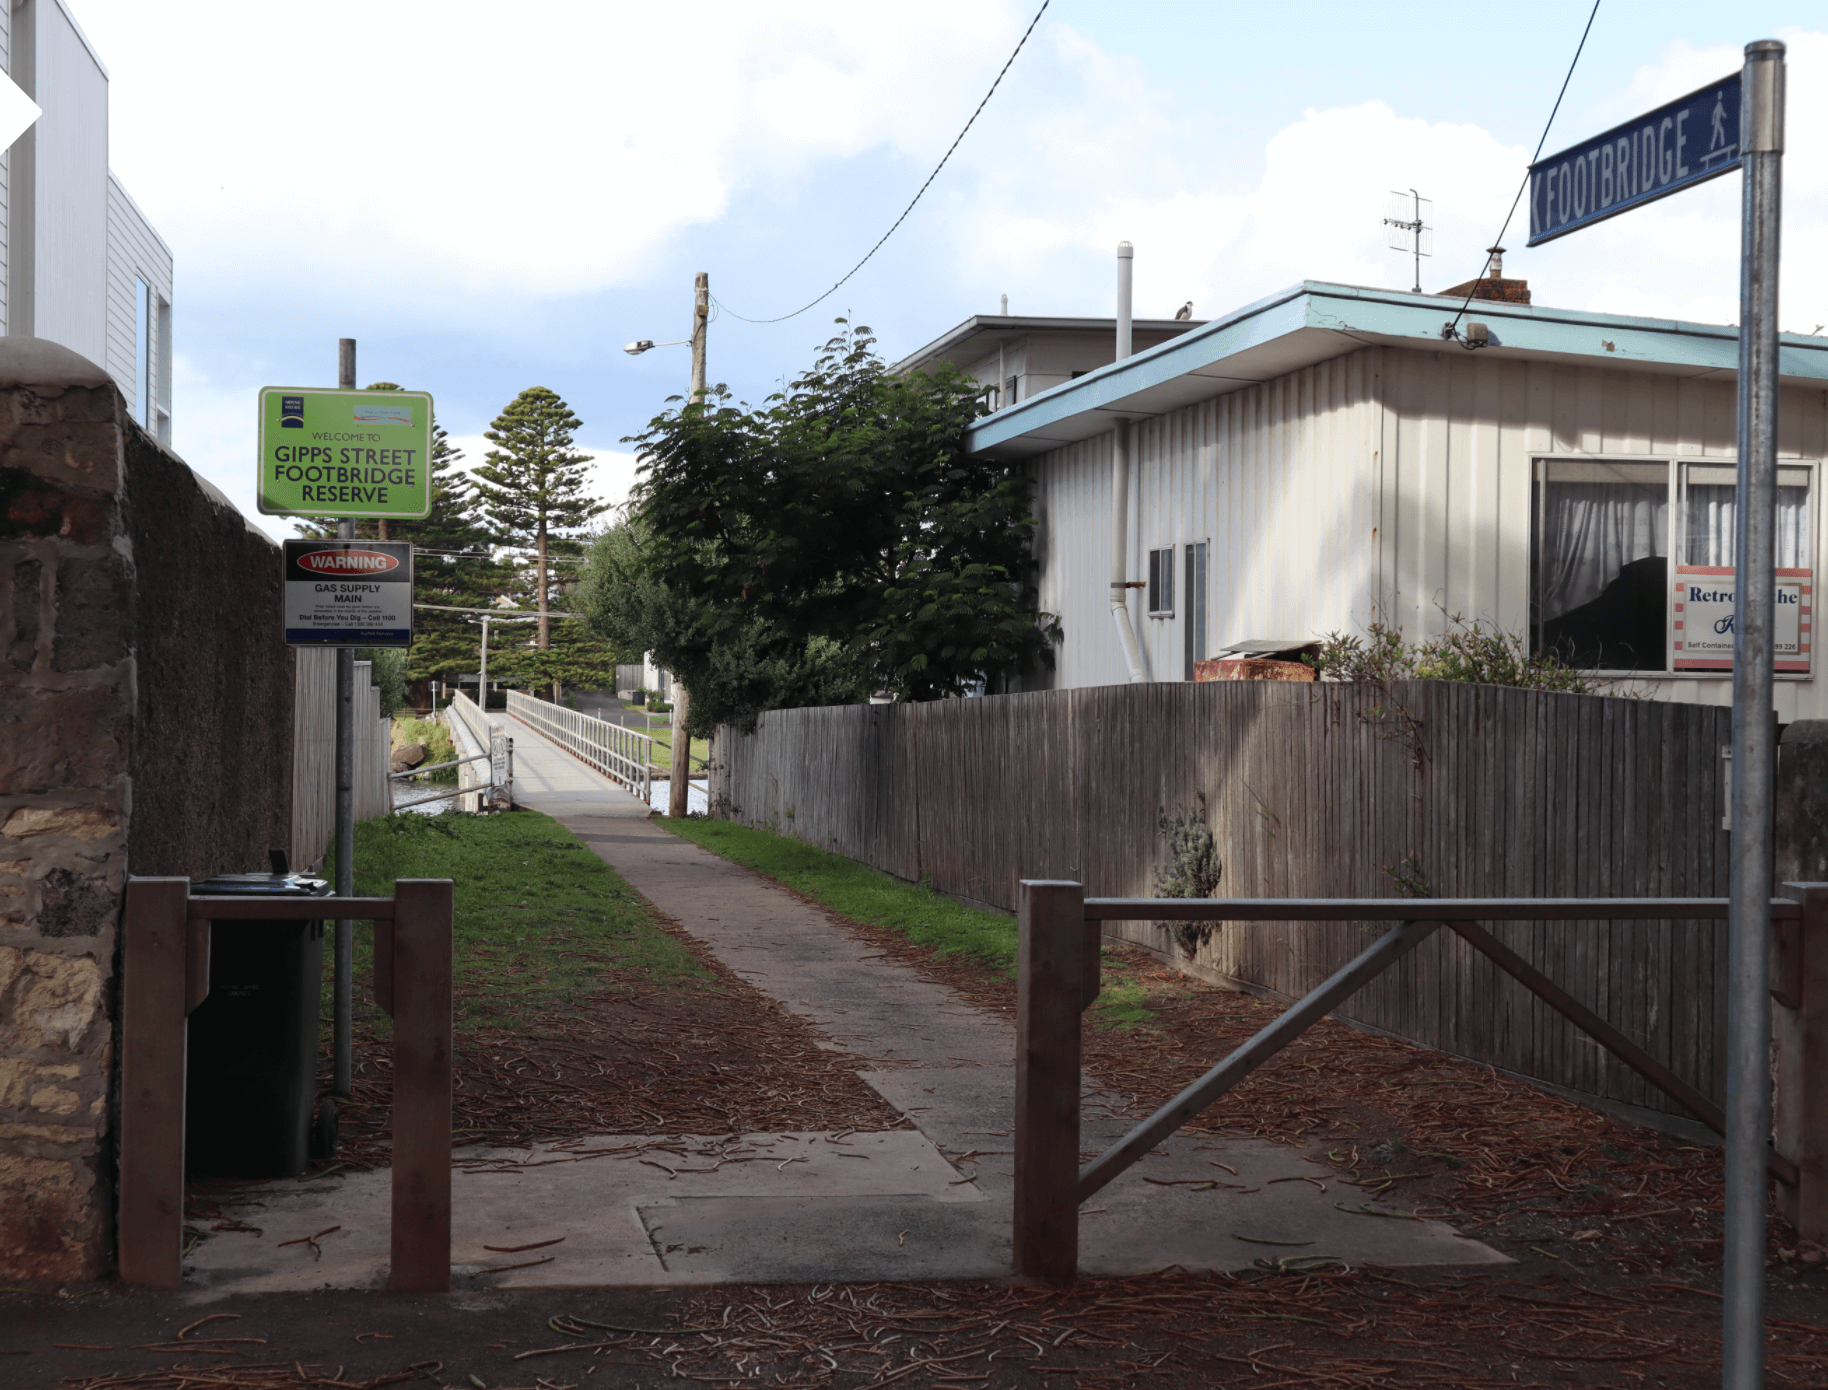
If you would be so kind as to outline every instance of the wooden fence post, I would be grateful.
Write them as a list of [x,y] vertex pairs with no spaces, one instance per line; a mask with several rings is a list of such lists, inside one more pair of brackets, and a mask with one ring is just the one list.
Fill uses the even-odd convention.
[[1805,908],[1797,930],[1777,933],[1778,955],[1773,973],[1774,1033],[1777,1053],[1776,1148],[1798,1165],[1798,1183],[1778,1185],[1778,1199],[1801,1239],[1828,1244],[1828,883],[1784,883],[1785,895],[1800,900]]
[[121,1140],[118,1243],[120,1277],[125,1284],[172,1290],[180,1288],[184,1197],[184,1140],[187,1007],[194,991],[189,957],[193,933],[186,919],[190,882],[184,878],[140,878],[127,881],[123,922],[121,1045]]
[[449,880],[397,880],[391,945],[394,1034],[391,1265],[389,1287],[394,1290],[443,1291],[450,1285],[453,884]]
[[1019,886],[1019,938],[1015,1132],[1014,1249],[1016,1272],[1031,1277],[1068,1280],[1076,1275],[1078,1258],[1078,1185],[1081,1066],[1081,1028],[1087,933],[1082,885],[1071,882],[1023,880]]

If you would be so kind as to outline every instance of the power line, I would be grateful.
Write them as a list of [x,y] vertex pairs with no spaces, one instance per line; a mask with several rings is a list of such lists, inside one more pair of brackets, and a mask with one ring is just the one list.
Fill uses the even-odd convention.
[[759,324],[771,324],[785,321],[806,312],[827,298],[857,273],[895,232],[910,213],[946,164],[985,107],[1031,35],[1051,0],[1045,0],[976,109],[945,154],[895,222],[863,258],[825,292],[798,310],[775,318],[760,319],[750,318],[736,313],[712,297],[717,308],[744,322]]
[[[1600,6],[1601,0],[1595,1],[1573,58],[1530,163],[1534,164],[1539,158],[1581,55]],[[1528,169],[1498,235],[1491,244],[1496,246],[1500,245],[1529,182]],[[1443,333],[1443,337],[1457,337],[1457,325],[1466,312],[1474,296],[1478,280],[1484,273],[1483,268],[1456,315]]]
[[[412,607],[429,610],[476,614],[480,614],[501,620],[535,620],[542,616],[536,611],[457,607],[415,602]],[[550,610],[543,616],[550,620],[576,620],[576,615],[559,610]]]

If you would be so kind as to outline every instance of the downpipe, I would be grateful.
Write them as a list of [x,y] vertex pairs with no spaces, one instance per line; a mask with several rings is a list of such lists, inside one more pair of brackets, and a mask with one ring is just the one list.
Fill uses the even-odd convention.
[[1130,421],[1120,421],[1115,430],[1112,449],[1111,554],[1110,606],[1130,683],[1146,683],[1148,679],[1128,606],[1130,587],[1127,577],[1127,506],[1129,482]]
[[[1148,678],[1128,606],[1130,583],[1127,576],[1127,508],[1129,485],[1130,421],[1118,421],[1112,445],[1111,550],[1110,606],[1130,683],[1147,683]],[[1122,361],[1133,353],[1132,319],[1133,245],[1126,240],[1117,247],[1117,298],[1115,324],[1115,360]]]

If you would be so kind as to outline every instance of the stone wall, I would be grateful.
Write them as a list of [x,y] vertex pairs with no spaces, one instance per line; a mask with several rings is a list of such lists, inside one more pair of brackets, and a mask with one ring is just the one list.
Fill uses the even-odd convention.
[[137,427],[107,374],[67,349],[38,339],[0,338],[0,1278],[59,1281],[98,1276],[110,1264],[119,903],[127,874],[181,874],[265,868],[265,847],[285,843],[291,714],[290,657],[280,642],[278,550],[222,497]]

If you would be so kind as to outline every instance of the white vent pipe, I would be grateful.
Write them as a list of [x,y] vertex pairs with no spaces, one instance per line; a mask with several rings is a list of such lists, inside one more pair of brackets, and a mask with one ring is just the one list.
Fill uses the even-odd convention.
[[[1129,480],[1130,422],[1122,419],[1116,425],[1112,449],[1111,494],[1111,560],[1110,605],[1130,683],[1145,683],[1148,679],[1128,608],[1130,590],[1127,575],[1127,509]],[[1116,327],[1116,358],[1121,361],[1132,354],[1132,245],[1127,241],[1119,243]]]
[[1118,272],[1115,357],[1121,361],[1132,355],[1132,281],[1133,249],[1130,242],[1119,242],[1117,250]]

